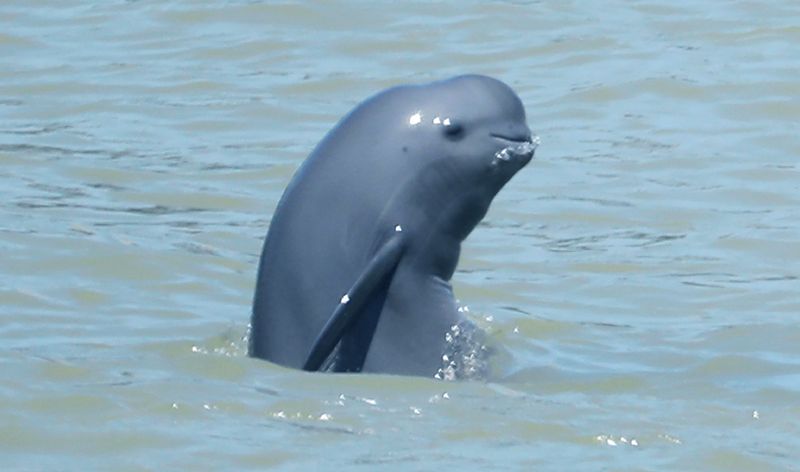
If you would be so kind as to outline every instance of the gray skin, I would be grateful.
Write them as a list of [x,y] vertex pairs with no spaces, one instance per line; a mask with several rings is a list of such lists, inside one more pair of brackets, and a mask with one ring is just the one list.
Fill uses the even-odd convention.
[[458,311],[449,281],[457,265],[461,243],[485,215],[494,196],[533,157],[533,148],[499,157],[497,153],[508,146],[532,141],[523,106],[516,94],[506,84],[486,76],[468,75],[425,84],[393,87],[362,102],[330,131],[297,171],[281,199],[271,221],[260,262],[251,323],[250,354],[288,367],[345,372],[374,372],[434,377],[442,366],[442,356],[447,347],[446,335],[454,325],[468,323]]

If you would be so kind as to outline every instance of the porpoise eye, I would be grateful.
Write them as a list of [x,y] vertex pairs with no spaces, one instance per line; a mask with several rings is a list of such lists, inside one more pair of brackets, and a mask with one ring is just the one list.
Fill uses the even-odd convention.
[[443,132],[448,139],[455,140],[461,139],[464,134],[464,127],[460,123],[456,122],[451,122],[443,127]]

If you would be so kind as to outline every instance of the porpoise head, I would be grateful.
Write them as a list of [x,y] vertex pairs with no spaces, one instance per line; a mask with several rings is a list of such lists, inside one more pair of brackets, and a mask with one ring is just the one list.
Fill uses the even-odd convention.
[[427,162],[421,163],[417,182],[425,181],[426,206],[430,207],[430,199],[441,199],[436,217],[439,228],[463,240],[484,216],[493,198],[510,179],[531,160],[540,140],[530,132],[522,102],[509,86],[493,78],[477,75],[465,75],[417,87],[408,108],[408,115],[403,117],[411,143],[420,143],[412,154]]

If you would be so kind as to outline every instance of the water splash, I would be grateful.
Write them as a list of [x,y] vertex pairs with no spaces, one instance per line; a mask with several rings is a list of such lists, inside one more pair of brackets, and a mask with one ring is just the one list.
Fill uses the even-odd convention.
[[442,380],[484,379],[488,377],[489,369],[488,359],[491,351],[485,344],[486,333],[470,321],[464,320],[454,325],[445,335],[446,345],[445,351],[442,356],[442,366],[433,377]]

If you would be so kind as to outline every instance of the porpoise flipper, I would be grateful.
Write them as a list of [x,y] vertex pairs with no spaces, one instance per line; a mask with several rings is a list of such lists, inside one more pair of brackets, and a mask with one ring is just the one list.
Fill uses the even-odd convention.
[[[398,224],[395,232],[377,252],[348,292],[344,295],[311,347],[309,354],[301,369],[308,371],[318,371],[348,331],[359,319],[363,318],[370,305],[371,298],[378,292],[383,292],[385,297],[385,291],[405,249],[405,239]],[[346,367],[345,370],[359,370],[366,352],[366,346],[356,362],[360,365]],[[345,364],[353,363],[345,360]]]

